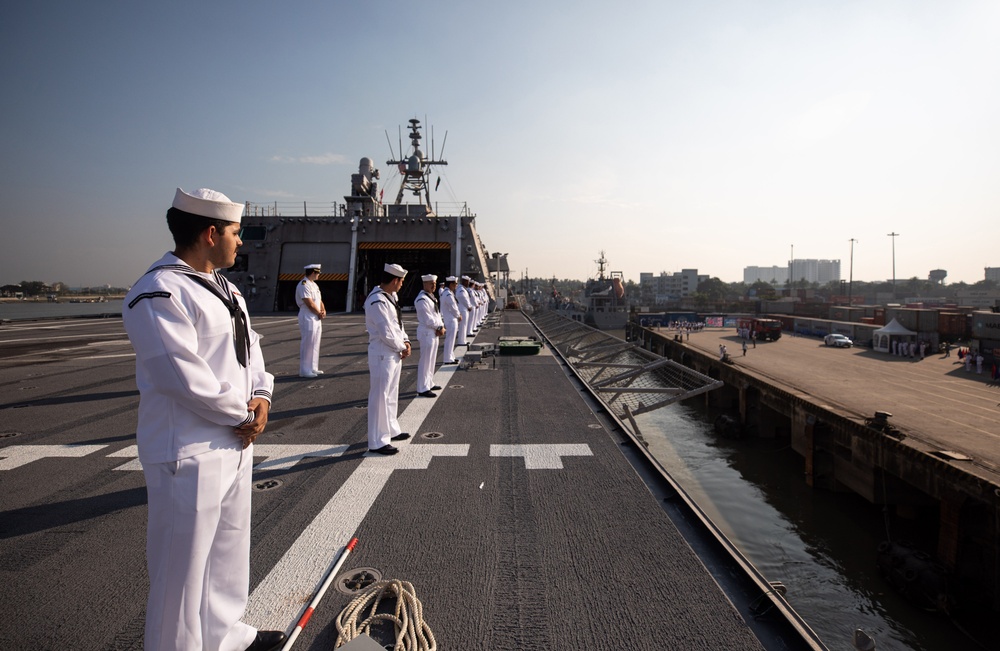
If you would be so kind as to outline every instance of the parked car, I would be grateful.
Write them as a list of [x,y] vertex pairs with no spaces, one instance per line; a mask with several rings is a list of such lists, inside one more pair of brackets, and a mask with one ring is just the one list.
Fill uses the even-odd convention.
[[824,337],[824,342],[826,346],[835,347],[853,347],[853,341],[844,335],[840,334],[829,334]]

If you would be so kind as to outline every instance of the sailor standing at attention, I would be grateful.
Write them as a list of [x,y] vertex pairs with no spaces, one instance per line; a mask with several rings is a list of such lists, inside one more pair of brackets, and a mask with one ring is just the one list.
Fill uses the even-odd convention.
[[478,332],[479,326],[480,300],[478,292],[478,284],[476,281],[470,280],[468,289],[470,298],[472,305],[472,312],[470,335],[474,335]]
[[446,284],[441,293],[440,304],[446,331],[444,339],[442,356],[444,364],[453,364],[457,363],[454,352],[454,348],[458,331],[464,325],[455,294],[457,279],[454,275],[445,278]]
[[386,455],[396,454],[399,450],[389,441],[405,440],[411,436],[407,433],[402,433],[397,419],[399,383],[402,363],[411,353],[411,346],[402,324],[402,314],[395,296],[401,288],[407,271],[397,264],[386,263],[379,284],[371,291],[364,304],[366,329],[369,335],[368,359],[370,374],[370,388],[368,402],[368,451]]
[[485,290],[485,283],[477,283],[476,290],[478,300],[477,331],[485,319],[487,306],[487,298]]
[[467,294],[467,289],[464,285],[464,282],[467,277],[463,275],[461,283],[457,285],[454,292],[461,317],[461,323],[457,335],[456,346],[467,346],[467,338],[468,324],[471,319],[471,315],[469,311],[469,298]]
[[241,621],[248,599],[253,445],[267,424],[274,377],[265,371],[258,334],[252,330],[241,293],[218,272],[235,264],[243,206],[218,192],[202,188],[189,194],[178,188],[166,219],[176,248],[162,257],[134,285],[124,300],[123,323],[136,354],[136,382],[140,394],[136,440],[147,487],[148,509],[146,555],[150,585],[144,633],[144,650],[262,651],[280,648],[286,638],[282,631],[260,631]]
[[418,293],[414,304],[418,319],[417,336],[420,346],[418,365],[417,392],[421,397],[436,398],[435,390],[439,390],[443,387],[435,385],[433,381],[439,338],[445,334],[445,325],[440,310],[438,300],[434,293],[437,276],[430,274],[420,276],[423,283],[423,289]]
[[475,324],[475,298],[471,286],[471,279],[464,274],[461,278],[461,283],[456,292],[461,310],[463,314],[465,326],[463,329],[464,337],[460,333],[459,345],[467,345],[468,338],[473,336]]
[[324,373],[318,367],[318,361],[322,330],[322,319],[327,315],[319,287],[315,281],[319,278],[321,271],[321,264],[309,264],[304,267],[305,275],[296,288],[295,299],[299,308],[298,321],[301,336],[300,347],[300,377],[313,378]]

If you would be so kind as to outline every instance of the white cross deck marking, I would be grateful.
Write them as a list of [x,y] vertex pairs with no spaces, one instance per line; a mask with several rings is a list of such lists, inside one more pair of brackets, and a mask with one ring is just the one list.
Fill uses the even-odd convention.
[[526,469],[563,469],[562,456],[593,456],[592,452],[587,444],[516,444],[512,445],[494,444],[490,446],[490,457],[524,457]]
[[[427,468],[432,456],[468,456],[469,444],[413,445],[411,439],[401,444],[398,455],[388,456],[366,453],[361,463],[301,534],[250,596],[244,620],[262,630],[274,629],[289,631],[293,627],[338,551],[350,541],[394,470]],[[436,401],[415,399],[398,418],[402,430],[415,435]],[[457,365],[439,369],[435,375],[435,383],[446,388],[457,369]]]
[[107,447],[106,445],[88,445],[67,444],[63,445],[17,445],[0,448],[0,470],[8,470],[19,467],[43,458],[62,457],[82,457]]
[[285,444],[254,444],[254,457],[268,457],[268,459],[254,466],[254,471],[285,469],[293,467],[296,463],[306,457],[340,457],[350,446],[345,444],[332,446],[328,446]]
[[366,453],[361,463],[303,532],[250,596],[244,620],[259,629],[288,630],[308,603],[310,598],[338,551],[350,541],[394,470],[427,469],[433,456],[468,456],[469,444],[429,444],[425,445],[401,445],[399,455],[383,456]]
[[[307,457],[339,457],[350,447],[346,445],[339,445],[271,444],[254,444],[254,457],[264,457],[268,459],[254,466],[253,471],[287,469],[293,467],[297,462]],[[106,456],[115,457],[133,458],[128,462],[115,468],[115,470],[130,471],[142,471],[142,466],[138,459],[138,446],[133,445]]]

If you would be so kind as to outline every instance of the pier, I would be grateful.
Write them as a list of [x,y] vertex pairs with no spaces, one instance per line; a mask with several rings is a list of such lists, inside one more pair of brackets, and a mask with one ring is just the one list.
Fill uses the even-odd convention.
[[[708,404],[732,414],[739,434],[786,438],[803,459],[803,481],[817,488],[853,491],[873,504],[889,506],[898,518],[934,518],[938,533],[936,549],[927,550],[950,571],[953,587],[963,593],[963,599],[991,605],[993,612],[1000,611],[1000,416],[1000,386],[990,380],[988,370],[967,372],[953,350],[950,358],[938,353],[915,359],[878,353],[866,348],[837,349],[824,346],[821,339],[786,335],[774,342],[759,342],[744,355],[735,328],[707,329],[679,339],[675,330],[642,328],[638,333],[642,347],[725,382],[725,387],[704,395]],[[876,430],[871,423],[877,412],[888,412],[891,429]],[[720,361],[719,344],[727,346],[732,363]]]

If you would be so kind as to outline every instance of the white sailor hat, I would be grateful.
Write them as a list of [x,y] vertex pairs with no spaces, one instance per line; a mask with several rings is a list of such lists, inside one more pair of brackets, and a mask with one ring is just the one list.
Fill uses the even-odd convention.
[[457,277],[453,275],[452,275],[445,277],[445,282],[448,283],[457,282]]
[[403,278],[408,272],[398,264],[386,263],[384,266],[384,271],[391,274],[396,277]]
[[188,193],[177,187],[172,207],[185,212],[204,217],[232,222],[240,223],[244,208],[243,204],[232,202],[226,195],[210,189],[202,188]]
[[471,281],[471,279],[470,277],[466,275],[462,275],[461,278],[462,280],[466,280]]
[[436,282],[437,278],[437,276],[432,274],[426,274],[421,276],[421,280],[424,282]]
[[304,270],[309,271],[307,270],[312,270],[314,269],[318,271],[321,270],[321,264],[309,264],[304,266]]

